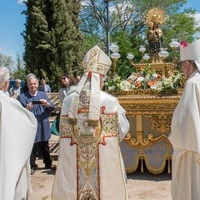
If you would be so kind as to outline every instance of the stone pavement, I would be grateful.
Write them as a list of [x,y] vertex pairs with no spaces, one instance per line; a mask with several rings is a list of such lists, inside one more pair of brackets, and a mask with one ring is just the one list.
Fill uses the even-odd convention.
[[[145,170],[144,173],[137,171],[131,174],[127,174],[127,182],[128,194],[129,200],[171,200],[170,190],[171,184],[171,175],[167,174],[167,172],[157,175],[151,174]],[[33,192],[28,200],[51,200],[51,191],[54,179],[55,174],[56,173],[45,169],[41,159],[39,159],[35,162],[39,165],[39,167],[35,174],[31,176],[31,179]],[[59,137],[52,135],[50,142],[50,146],[52,158],[54,159],[53,164],[57,165],[57,161],[58,147]],[[107,200],[112,200],[111,198]]]

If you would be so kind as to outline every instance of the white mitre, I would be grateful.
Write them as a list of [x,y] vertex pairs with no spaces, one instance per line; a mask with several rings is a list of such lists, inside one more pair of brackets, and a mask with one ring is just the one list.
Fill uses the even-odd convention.
[[181,47],[180,45],[180,59],[181,61],[190,60],[194,60],[200,72],[200,39],[199,39],[185,47]]
[[78,108],[79,98],[81,91],[83,87],[86,83],[88,76],[91,76],[91,92],[89,108],[89,120],[93,121],[97,121],[99,120],[100,112],[100,75],[106,75],[112,63],[109,57],[96,45],[87,52],[83,60],[83,65],[85,73],[79,83],[76,90],[76,94],[72,100],[71,106],[70,107],[69,118],[73,119],[77,119]]
[[102,75],[106,75],[112,63],[109,57],[96,45],[87,52],[83,60],[83,65],[85,73],[86,72],[92,72],[97,73]]

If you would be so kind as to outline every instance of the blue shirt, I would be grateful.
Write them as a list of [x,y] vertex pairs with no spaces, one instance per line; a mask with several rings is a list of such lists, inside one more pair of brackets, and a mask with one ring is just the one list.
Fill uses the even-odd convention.
[[49,114],[54,110],[54,104],[51,102],[46,93],[39,91],[38,90],[35,96],[32,96],[29,92],[25,92],[25,93],[19,95],[17,98],[21,103],[24,106],[22,107],[27,107],[27,104],[32,102],[34,101],[38,101],[41,99],[46,99],[49,104],[49,106],[48,107],[40,104],[34,104],[30,111],[34,114],[38,122],[38,124],[35,142],[47,141],[50,139],[51,135],[49,118]]

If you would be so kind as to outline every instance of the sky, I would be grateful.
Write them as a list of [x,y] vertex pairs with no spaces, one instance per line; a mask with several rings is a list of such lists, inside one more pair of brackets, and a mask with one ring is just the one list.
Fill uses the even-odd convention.
[[[16,58],[17,54],[21,56],[23,54],[24,50],[24,42],[23,38],[21,34],[23,31],[25,27],[25,16],[21,14],[26,8],[26,6],[21,2],[24,0],[0,0],[0,53],[4,54],[5,55],[9,55],[13,57],[14,58]],[[188,0],[186,7],[189,7],[197,9],[199,22],[200,22],[200,0]]]

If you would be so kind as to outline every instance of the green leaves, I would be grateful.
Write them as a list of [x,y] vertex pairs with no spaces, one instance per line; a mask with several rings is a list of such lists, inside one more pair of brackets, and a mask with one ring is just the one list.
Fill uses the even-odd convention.
[[[23,13],[25,13],[27,18],[26,23],[26,29],[23,34],[25,42],[25,58],[27,72],[32,72],[36,74],[38,78],[44,78],[48,78],[50,84],[53,90],[53,91],[57,92],[60,86],[59,78],[65,74],[66,75],[72,72],[78,72],[81,67],[80,63],[81,63],[83,57],[82,50],[82,37],[78,29],[80,22],[79,18],[80,6],[80,2],[76,0],[28,0],[27,5],[27,11]],[[42,71],[42,69],[45,73],[45,77]]]

